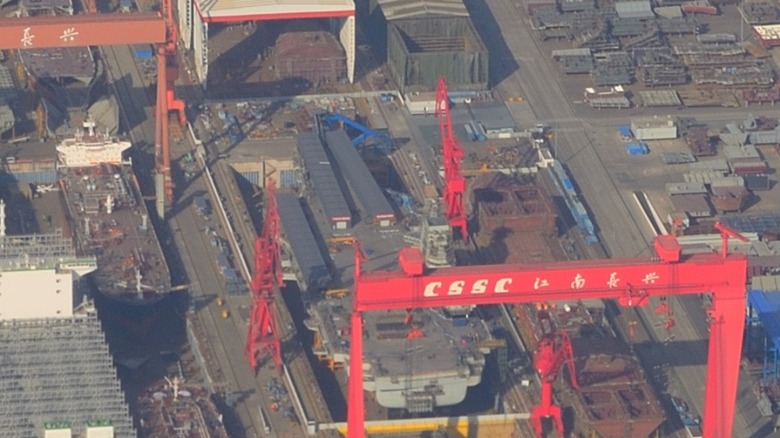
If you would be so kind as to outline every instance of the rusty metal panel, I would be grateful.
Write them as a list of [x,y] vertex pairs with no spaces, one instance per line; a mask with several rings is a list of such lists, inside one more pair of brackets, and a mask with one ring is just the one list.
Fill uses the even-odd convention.
[[557,214],[555,206],[547,194],[534,182],[527,182],[519,181],[500,173],[484,174],[473,183],[472,188],[477,205],[478,219],[481,230],[491,234],[503,229],[510,230],[515,233],[524,232],[539,232],[546,235],[554,235],[557,231]]
[[158,14],[139,14],[129,15],[98,14],[94,15],[21,17],[17,18],[0,18],[0,49],[23,49],[111,45],[150,44],[165,42],[166,32],[164,19]]
[[281,34],[277,39],[275,44],[277,73],[281,78],[300,78],[305,79],[315,84],[334,83],[346,78],[346,56],[345,51],[333,35],[325,31],[316,31],[312,32],[289,32]]

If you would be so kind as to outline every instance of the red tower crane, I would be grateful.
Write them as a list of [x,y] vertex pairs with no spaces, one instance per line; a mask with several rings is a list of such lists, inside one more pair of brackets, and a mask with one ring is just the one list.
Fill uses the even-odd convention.
[[544,432],[542,420],[546,417],[552,418],[554,427],[559,435],[563,436],[564,430],[561,410],[560,406],[555,405],[553,398],[553,385],[563,365],[567,364],[572,388],[579,389],[577,380],[571,341],[566,331],[560,330],[556,333],[548,333],[540,341],[534,355],[534,367],[541,381],[541,399],[538,405],[533,408],[530,419],[531,424],[537,436],[541,438]]
[[172,110],[177,111],[179,122],[184,126],[186,122],[183,102],[174,96],[174,82],[178,75],[176,64],[176,53],[177,31],[173,16],[171,0],[164,0],[163,5],[164,15],[156,13],[126,14],[95,14],[68,16],[48,16],[0,18],[0,50],[17,50],[66,47],[147,44],[157,45],[158,80],[157,85],[157,103],[155,107],[156,128],[155,139],[156,170],[164,182],[161,186],[165,190],[157,195],[164,200],[165,205],[171,205],[173,198],[173,185],[170,172],[170,143],[168,125],[168,113]]
[[436,103],[435,114],[439,121],[442,144],[444,176],[444,202],[446,210],[446,218],[453,229],[459,228],[463,239],[468,240],[467,221],[464,206],[465,180],[461,172],[461,161],[463,157],[462,147],[453,133],[449,105],[449,100],[445,78],[440,76],[436,93]]
[[704,409],[703,434],[704,438],[725,438],[731,436],[740,363],[746,302],[747,261],[745,254],[682,254],[682,247],[672,235],[657,236],[654,245],[657,257],[587,261],[574,261],[540,264],[522,264],[454,267],[427,270],[419,250],[407,248],[399,253],[401,269],[387,272],[360,273],[360,259],[355,260],[355,285],[351,323],[347,433],[349,438],[364,438],[363,345],[363,325],[362,312],[469,305],[543,302],[561,300],[614,299],[622,306],[636,307],[648,305],[654,296],[712,293],[712,306],[708,311],[710,332]]
[[279,242],[279,216],[275,194],[275,184],[273,180],[269,180],[266,191],[266,199],[265,214],[262,232],[255,240],[255,254],[254,259],[255,269],[251,285],[253,300],[246,346],[247,360],[254,371],[258,364],[258,358],[267,353],[271,356],[278,370],[281,370],[282,363],[280,341],[278,334],[274,309],[274,289],[283,286],[283,282]]

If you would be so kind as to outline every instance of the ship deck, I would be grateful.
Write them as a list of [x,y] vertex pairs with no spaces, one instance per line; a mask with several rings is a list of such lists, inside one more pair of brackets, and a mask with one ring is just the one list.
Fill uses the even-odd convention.
[[88,84],[93,78],[96,72],[95,61],[89,47],[65,47],[63,48],[37,49],[20,51],[24,66],[31,75],[39,79],[48,79],[73,78],[84,84]]
[[60,184],[76,239],[78,252],[97,255],[98,269],[92,276],[99,290],[106,295],[136,304],[142,304],[143,300],[152,300],[170,291],[171,283],[169,271],[131,167],[127,165],[119,166],[104,164],[96,167],[84,168],[59,169]]
[[[468,379],[478,377],[471,382],[478,383],[484,364],[484,350],[479,347],[479,342],[491,338],[490,329],[477,317],[472,315],[462,327],[443,315],[441,310],[418,309],[412,312],[412,319],[406,323],[407,313],[403,311],[369,312],[363,315],[366,337],[364,341],[364,364],[371,368],[366,377],[373,376],[375,382],[411,376],[421,379],[435,379],[435,376],[458,375],[464,382]],[[352,306],[352,297],[348,292],[342,296],[323,297],[319,294],[309,294],[304,298],[311,316],[305,325],[316,332],[319,340],[314,347],[314,354],[337,368],[349,362],[349,319]],[[400,248],[406,246],[401,228],[379,231],[364,223],[356,223],[348,233],[360,241],[367,259],[363,265],[364,272],[398,269],[397,253]],[[332,271],[338,274],[334,288],[351,288],[353,280],[354,253],[349,245],[331,249]],[[324,218],[314,205],[313,209],[320,235],[326,240],[337,234],[327,226]],[[418,337],[409,335],[415,328],[419,330]]]
[[175,436],[185,438],[227,438],[228,434],[222,422],[222,415],[212,400],[210,394],[201,387],[189,384],[179,384],[174,380],[169,381],[161,380],[147,387],[139,397],[141,425],[139,435],[144,438],[152,438],[164,436]]
[[[405,325],[405,315],[380,313],[369,314],[366,320],[366,333],[374,346],[365,354],[364,361],[371,363],[373,374],[380,377],[405,375],[410,372],[410,363],[414,375],[434,376],[438,373],[453,371],[467,366],[470,357],[474,356],[473,349],[488,337],[483,321],[477,318],[469,318],[468,323],[458,327],[454,326],[451,318],[445,317],[441,309],[413,312],[411,321]],[[423,336],[417,339],[409,334],[414,330],[419,330]],[[463,374],[471,374],[468,369]],[[446,367],[442,364],[452,364]]]

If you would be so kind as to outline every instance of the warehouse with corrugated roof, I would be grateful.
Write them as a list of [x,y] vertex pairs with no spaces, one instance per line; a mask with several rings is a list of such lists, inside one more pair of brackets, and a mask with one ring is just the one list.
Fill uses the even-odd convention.
[[376,226],[385,227],[393,225],[396,217],[395,212],[382,191],[357,150],[356,150],[346,132],[342,130],[328,131],[325,135],[326,142],[335,159],[341,174],[362,208],[361,217],[371,220]]
[[312,199],[316,199],[333,229],[345,229],[351,227],[351,213],[334,171],[333,167],[321,141],[316,133],[303,133],[298,136],[298,152],[304,166],[306,177],[306,190],[313,194]]
[[384,54],[389,69],[401,91],[405,94],[435,90],[438,78],[444,75],[447,79],[448,88],[454,91],[482,91],[488,89],[488,51],[475,29],[462,0],[369,0],[366,13],[372,30],[371,35],[380,52]]

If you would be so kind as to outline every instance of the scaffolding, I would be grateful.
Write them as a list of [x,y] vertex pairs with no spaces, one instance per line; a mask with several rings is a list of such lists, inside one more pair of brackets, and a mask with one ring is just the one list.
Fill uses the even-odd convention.
[[[12,235],[0,236],[0,272],[9,271],[35,269],[54,269],[66,261],[69,262],[78,261],[71,240],[63,236],[61,230],[57,230],[54,234],[19,235]],[[92,264],[94,264],[94,258],[92,258]]]
[[82,305],[77,311],[78,315],[71,318],[15,320],[0,323],[0,424],[0,438],[35,438],[43,436],[45,428],[54,423],[68,424],[73,435],[85,436],[88,427],[97,423],[112,425],[116,438],[135,438],[136,434],[101,327],[94,308],[90,305]]

